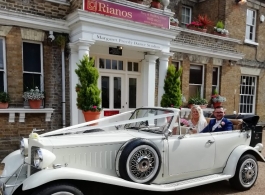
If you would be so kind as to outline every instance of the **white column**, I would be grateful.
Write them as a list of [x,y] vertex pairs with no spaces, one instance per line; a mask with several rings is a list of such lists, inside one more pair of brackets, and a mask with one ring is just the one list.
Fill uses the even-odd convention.
[[142,72],[143,96],[143,100],[142,102],[143,106],[154,106],[155,104],[155,70],[156,60],[158,57],[159,56],[151,55],[145,55],[145,58],[142,69],[143,73]]
[[160,104],[162,97],[162,96],[164,93],[164,88],[163,90],[164,84],[164,80],[166,76],[167,73],[168,63],[169,56],[167,55],[163,56],[162,55],[159,59],[159,73],[158,90],[158,106],[162,106]]
[[72,43],[69,44],[71,50],[70,59],[70,65],[69,63],[70,73],[70,115],[71,125],[79,124],[80,122],[84,122],[84,118],[82,112],[77,108],[76,103],[77,98],[77,94],[75,90],[76,84],[79,82],[76,74],[75,71],[77,68],[77,62],[78,64],[80,59],[81,60],[85,54],[89,55],[89,49],[90,47],[94,42],[79,40],[78,42]]

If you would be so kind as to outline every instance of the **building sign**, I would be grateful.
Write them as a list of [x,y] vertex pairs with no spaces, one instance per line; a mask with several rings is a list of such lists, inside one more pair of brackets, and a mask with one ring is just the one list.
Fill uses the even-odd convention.
[[129,7],[123,6],[125,5],[120,5],[109,1],[97,0],[84,0],[85,4],[85,8],[83,8],[87,11],[99,13],[101,14],[110,16],[124,19],[142,23],[162,28],[166,28],[169,29],[169,16],[166,16],[148,12]]
[[157,44],[145,42],[135,40],[127,39],[111,36],[100,34],[93,34],[93,39],[95,40],[107,42],[116,43],[118,45],[126,45],[140,47],[152,49],[158,50],[162,50],[162,46]]

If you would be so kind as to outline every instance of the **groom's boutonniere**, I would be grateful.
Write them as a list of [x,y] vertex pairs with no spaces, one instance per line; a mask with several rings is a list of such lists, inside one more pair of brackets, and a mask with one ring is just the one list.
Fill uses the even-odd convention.
[[225,124],[225,122],[222,121],[221,124],[223,127]]
[[225,125],[225,122],[222,121],[218,127],[219,128],[223,128],[221,127]]

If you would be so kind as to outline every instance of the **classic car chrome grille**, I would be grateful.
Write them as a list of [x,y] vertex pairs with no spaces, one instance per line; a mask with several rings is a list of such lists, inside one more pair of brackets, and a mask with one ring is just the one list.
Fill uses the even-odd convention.
[[30,175],[32,175],[37,172],[41,170],[34,167],[34,154],[37,149],[39,149],[39,147],[32,146],[31,149],[31,158],[30,165],[31,163],[30,170]]

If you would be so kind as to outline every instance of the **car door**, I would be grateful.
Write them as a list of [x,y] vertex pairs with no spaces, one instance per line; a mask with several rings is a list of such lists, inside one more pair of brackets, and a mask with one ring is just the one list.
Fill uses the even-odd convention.
[[210,133],[204,133],[202,134],[197,134],[185,135],[184,138],[180,139],[180,136],[172,136],[168,138],[168,151],[169,175],[172,176],[189,173],[191,172],[195,173],[200,171],[212,169],[214,167],[215,157],[215,144],[214,139]]
[[225,131],[212,133],[212,135],[215,140],[216,150],[215,161],[216,161],[214,166],[215,166],[216,169],[224,168],[229,157],[231,153],[237,146],[242,145],[249,145],[250,141],[250,138],[247,136],[248,132],[242,132],[239,130],[235,130],[233,131]]

